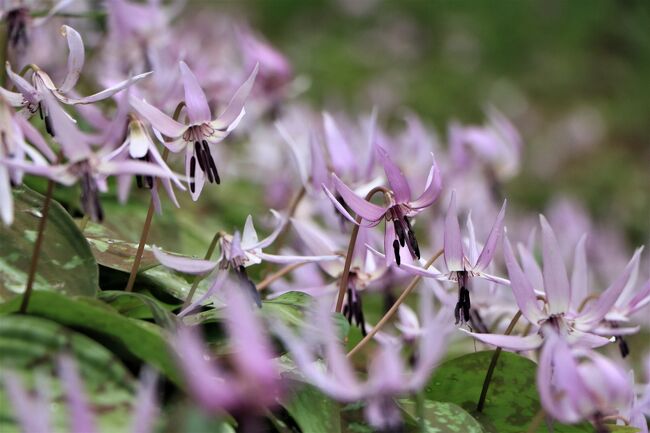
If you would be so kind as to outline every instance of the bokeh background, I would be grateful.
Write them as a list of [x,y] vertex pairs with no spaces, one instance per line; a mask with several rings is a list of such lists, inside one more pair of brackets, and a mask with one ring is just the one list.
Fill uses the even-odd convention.
[[378,106],[384,124],[389,124],[410,108],[437,130],[443,143],[449,121],[482,123],[486,106],[493,105],[509,116],[522,133],[525,142],[524,163],[520,174],[505,185],[506,193],[515,206],[534,211],[546,210],[550,200],[563,195],[581,201],[596,221],[622,227],[631,246],[648,242],[650,235],[650,1],[505,1],[501,2],[409,0],[248,0],[244,1],[190,1],[189,14],[200,14],[201,8],[212,8],[248,21],[291,59],[297,73],[311,83],[303,95],[316,106],[356,114]]

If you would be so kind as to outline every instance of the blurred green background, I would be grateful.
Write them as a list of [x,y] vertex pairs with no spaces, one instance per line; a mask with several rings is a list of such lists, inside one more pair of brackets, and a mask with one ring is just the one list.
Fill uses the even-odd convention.
[[437,129],[444,143],[447,123],[454,118],[463,122],[482,122],[484,108],[491,103],[507,114],[523,134],[526,146],[522,173],[507,185],[507,193],[519,206],[540,212],[558,191],[582,199],[595,218],[620,224],[633,245],[649,241],[650,232],[650,1],[498,1],[360,0],[249,0],[208,2],[227,12],[241,15],[289,57],[299,75],[307,76],[312,84],[305,94],[318,108],[343,109],[352,114],[369,111],[376,103],[385,115],[398,116],[408,106]]

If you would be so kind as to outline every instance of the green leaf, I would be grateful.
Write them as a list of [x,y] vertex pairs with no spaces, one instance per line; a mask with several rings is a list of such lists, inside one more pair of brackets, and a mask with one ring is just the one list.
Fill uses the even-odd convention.
[[615,425],[607,424],[607,427],[610,433],[636,433],[641,431],[640,429],[635,427],[629,426]]
[[[467,412],[457,405],[452,403],[427,400],[425,398],[424,403],[424,414],[426,433],[483,433],[484,431],[480,423]],[[417,423],[416,404],[409,400],[402,400],[400,403],[402,407],[411,418],[407,423],[408,431],[412,430],[417,431]]]
[[[47,392],[53,404],[50,405],[50,417],[54,431],[68,431],[69,414],[65,404],[60,403],[64,400],[61,384],[56,376],[56,356],[64,351],[73,355],[84,383],[84,388],[93,407],[101,407],[101,411],[96,411],[97,421],[101,431],[124,432],[129,431],[131,414],[135,401],[136,382],[118,359],[103,346],[84,335],[79,334],[56,323],[42,318],[18,315],[0,317],[0,368],[17,372],[22,376],[24,385],[32,389],[35,385],[35,373],[49,377],[46,382],[48,387]],[[3,433],[18,432],[18,426],[13,423],[13,409],[2,386],[0,386],[0,429]]]
[[[462,356],[445,362],[436,369],[425,390],[426,398],[435,401],[451,402],[459,406],[474,416],[487,432],[510,433],[518,433],[525,431],[540,408],[540,403],[536,387],[536,365],[533,361],[510,352],[501,353],[489,388],[483,413],[476,412],[476,407],[481,391],[487,368],[495,351],[483,351]],[[555,431],[565,433],[591,432],[592,428],[585,424],[571,426],[555,424]],[[537,431],[546,431],[545,426]]]
[[[34,284],[34,291],[55,291],[69,295],[95,296],[98,286],[98,268],[89,246],[72,219],[59,203],[52,201],[50,208]],[[0,226],[0,244],[2,248],[0,259],[0,300],[7,300],[24,291],[43,205],[43,196],[23,186],[13,190],[15,205],[15,221],[10,227]]]
[[282,404],[299,426],[304,433],[339,433],[341,425],[339,404],[327,397],[314,387],[292,379],[290,386],[295,387],[291,394],[291,398]]
[[[110,346],[114,351],[124,351],[155,367],[178,385],[182,386],[181,380],[171,356],[161,328],[150,323],[128,318],[121,315],[109,306],[95,299],[78,297],[71,298],[52,292],[35,292],[32,296],[27,312],[31,315],[47,318],[61,324],[83,331],[104,336],[108,341],[104,344]],[[20,299],[16,298],[0,306],[0,314],[5,314],[17,312],[20,305]]]
[[[88,222],[84,230],[84,234],[91,248],[93,254],[98,264],[113,269],[128,273],[130,273],[138,247],[138,243],[129,242],[119,239],[119,236],[112,232],[105,226],[91,222]],[[149,245],[145,245],[141,260],[139,271],[142,271],[158,265],[158,263]]]
[[160,326],[172,331],[176,328],[178,321],[175,315],[166,310],[160,303],[153,298],[139,293],[132,293],[120,291],[103,291],[99,293],[98,298],[110,305],[122,314],[132,317],[130,313],[139,308],[144,306],[151,314],[156,323]]

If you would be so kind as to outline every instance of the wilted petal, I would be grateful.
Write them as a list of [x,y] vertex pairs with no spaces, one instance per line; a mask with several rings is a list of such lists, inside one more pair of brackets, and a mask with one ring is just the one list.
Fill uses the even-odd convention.
[[503,227],[505,212],[507,201],[504,200],[504,202],[500,211],[497,216],[479,257],[474,267],[477,270],[482,271],[486,269],[491,262],[503,232]]
[[540,214],[540,222],[542,229],[542,246],[543,266],[544,290],[545,290],[550,313],[552,314],[568,312],[571,298],[571,294],[569,282],[562,254],[553,231],[544,216]]
[[449,207],[445,219],[444,242],[444,257],[447,268],[450,272],[464,270],[463,261],[463,249],[461,235],[457,215],[455,191],[452,191],[452,194]]
[[346,184],[341,181],[335,173],[332,173],[332,178],[336,189],[346,203],[357,215],[370,222],[377,222],[383,218],[386,212],[385,208],[369,202],[355,194]]
[[383,147],[377,145],[376,149],[388,180],[390,187],[394,194],[396,203],[407,203],[411,198],[411,191],[408,182],[400,168],[393,162],[388,153]]
[[198,124],[210,121],[211,119],[211,112],[204,92],[200,86],[196,77],[184,61],[179,62],[184,89],[185,101],[190,122],[193,124]]
[[138,98],[131,96],[129,100],[132,107],[142,116],[153,125],[152,126],[163,134],[169,137],[174,138],[180,137],[187,129],[187,126],[180,123],[165,114],[157,108]]
[[524,316],[527,320],[533,324],[537,324],[544,316],[538,305],[533,286],[522,271],[514,255],[510,242],[506,239],[504,243],[504,256],[510,279],[510,284],[518,306]]
[[73,89],[77,82],[84,64],[85,58],[84,45],[80,35],[77,31],[69,26],[65,25],[61,27],[61,32],[67,41],[69,52],[67,67],[67,74],[63,82],[59,88],[59,92],[66,93]]
[[442,181],[440,172],[434,158],[428,177],[426,187],[423,193],[415,200],[408,204],[414,209],[422,209],[431,205],[438,197],[442,189]]
[[172,255],[164,252],[158,248],[154,246],[153,251],[155,257],[162,265],[169,268],[183,273],[192,274],[202,274],[207,273],[216,268],[217,264],[218,263],[207,260],[196,259],[185,257]]
[[211,122],[212,127],[219,130],[231,130],[241,117],[244,111],[244,104],[253,87],[259,67],[257,63],[254,69],[246,81],[240,86],[224,111],[215,121]]

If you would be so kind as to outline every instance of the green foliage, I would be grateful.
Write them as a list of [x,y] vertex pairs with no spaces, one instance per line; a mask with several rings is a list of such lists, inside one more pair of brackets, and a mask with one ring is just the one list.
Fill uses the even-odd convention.
[[291,393],[287,401],[283,403],[284,407],[295,421],[301,429],[303,433],[341,433],[341,422],[340,418],[339,405],[312,386],[294,380],[289,383]]
[[[47,290],[69,295],[95,296],[98,286],[98,268],[88,244],[70,216],[58,202],[53,201],[50,206],[49,214],[34,284],[34,291]],[[25,187],[20,187],[13,190],[15,206],[15,222],[9,227],[0,226],[0,243],[2,250],[0,257],[0,301],[10,299],[25,289],[29,267],[35,242],[43,204],[43,196]]]

